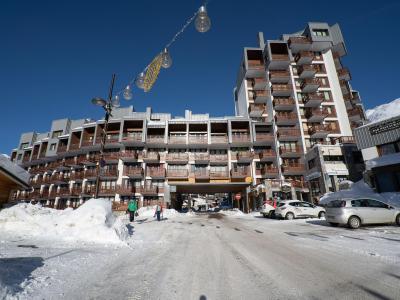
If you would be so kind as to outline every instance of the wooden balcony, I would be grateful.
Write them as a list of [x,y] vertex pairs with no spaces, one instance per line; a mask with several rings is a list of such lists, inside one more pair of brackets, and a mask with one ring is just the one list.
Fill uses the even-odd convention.
[[329,116],[330,113],[329,112],[326,108],[315,108],[313,109],[307,109],[305,113],[305,116],[308,120],[308,122],[314,122],[312,123],[318,122],[322,122],[325,118]]
[[[120,195],[128,196],[134,194],[136,190],[134,186],[128,185],[117,185],[116,189],[116,193],[118,193]],[[141,189],[139,187],[139,193]]]
[[133,178],[140,178],[144,176],[144,171],[142,167],[129,167],[125,166],[123,169],[123,176],[127,176]]
[[345,144],[355,144],[356,142],[354,136],[343,136],[339,138],[340,143]]
[[170,163],[174,163],[185,164],[188,162],[189,158],[189,157],[188,153],[183,153],[177,152],[179,153],[168,153],[166,156],[166,162]]
[[89,186],[85,186],[84,191],[83,189],[83,194],[88,195],[94,195],[95,193],[95,186],[91,186],[93,185]]
[[276,152],[272,149],[265,149],[259,152],[258,151],[258,156],[261,162],[262,161],[268,161],[276,159]]
[[350,121],[359,121],[363,119],[363,112],[361,108],[356,107],[347,111],[348,115]]
[[228,161],[228,154],[210,154],[210,164],[213,163],[227,163]]
[[81,147],[89,147],[94,145],[94,139],[83,139],[81,143]]
[[103,159],[106,161],[115,161],[119,160],[120,156],[120,152],[119,151],[117,152],[104,152],[103,155]]
[[297,36],[293,37],[290,37],[288,40],[288,44],[292,51],[293,52],[303,51],[310,50],[312,46],[312,41],[309,37],[303,36]]
[[250,143],[250,134],[247,133],[237,134],[232,133],[232,143]]
[[99,196],[113,196],[115,195],[117,190],[116,187],[112,187],[106,188],[100,187],[99,192]]
[[108,169],[104,168],[100,168],[100,177],[109,177],[111,178],[118,177],[118,170],[116,168]]
[[302,155],[303,154],[303,150],[301,146],[296,146],[294,147],[287,148],[283,147],[280,147],[280,156],[283,157],[297,157]]
[[166,172],[167,171],[163,168],[147,168],[146,175],[151,177],[154,178],[165,178]]
[[248,110],[249,116],[252,117],[261,117],[266,111],[266,105],[262,104],[250,104]]
[[338,76],[340,80],[344,80],[348,81],[351,80],[351,75],[348,69],[346,68],[340,68],[342,69],[338,69],[337,72]]
[[305,172],[305,165],[303,164],[297,163],[299,164],[283,164],[282,166],[282,170],[284,174],[289,174],[287,175],[296,174],[301,174]]
[[190,135],[189,133],[189,144],[207,144],[208,142],[208,135]]
[[300,87],[303,93],[312,93],[317,92],[321,84],[320,80],[316,78],[308,78],[303,80]]
[[141,143],[143,138],[142,132],[124,132],[122,135],[122,142],[137,142]]
[[308,93],[303,99],[304,107],[318,107],[325,99],[323,94],[319,93]]
[[97,177],[98,171],[97,173],[97,169],[87,169],[86,171],[85,169],[84,176],[86,178],[93,178]]
[[77,143],[72,143],[69,145],[69,149],[70,151],[73,150],[78,150],[80,147],[79,142]]
[[255,142],[258,143],[274,143],[275,140],[273,132],[256,132],[255,138]]
[[265,67],[261,60],[253,60],[249,59],[247,60],[246,77],[249,78],[253,78],[265,76]]
[[68,152],[67,151],[67,145],[59,144],[57,150],[57,154],[62,153]]
[[282,96],[287,97],[291,95],[293,91],[291,84],[272,84],[271,91],[272,95],[275,96],[279,97]]
[[269,73],[269,78],[271,83],[286,83],[289,81],[290,77],[290,72],[286,70],[271,70]]
[[[118,143],[119,141],[119,133],[107,133],[106,136],[105,140],[105,144],[109,144]],[[95,144],[101,144],[102,138],[102,134],[96,136]]]
[[145,152],[143,156],[143,161],[148,162],[159,162],[160,160],[160,154],[157,152]]
[[324,138],[330,133],[331,129],[332,128],[328,125],[314,125],[309,128],[308,132],[312,139],[313,138]]
[[79,197],[82,193],[82,188],[81,186],[79,187],[73,187],[71,190],[71,196]]
[[240,151],[236,152],[236,158],[238,162],[251,162],[253,160],[254,156],[254,154],[252,152],[248,151]]
[[278,168],[276,166],[272,165],[268,165],[263,168],[260,169],[260,172],[262,176],[274,176],[278,175]]
[[256,78],[252,79],[252,86],[254,90],[264,90],[266,89],[268,85],[268,81],[264,78],[263,77],[259,78]]
[[298,67],[298,75],[300,79],[313,78],[317,72],[318,71],[316,67],[313,65],[309,64],[305,64],[303,65]]
[[175,135],[170,135],[168,141],[169,144],[184,145],[187,143],[187,136],[185,135],[173,136]]
[[194,159],[196,163],[208,163],[210,159],[210,154],[208,153],[194,153]]
[[120,152],[119,155],[120,159],[124,161],[135,161],[139,159],[139,153],[136,151],[122,151],[124,152]]
[[225,179],[229,178],[229,174],[228,170],[224,171],[215,171],[211,170],[210,173],[210,178],[213,179]]
[[61,187],[63,188],[59,188],[57,192],[57,196],[60,197],[65,198],[69,197],[71,192],[69,187]]
[[70,178],[65,176],[62,174],[52,174],[50,178],[50,182],[56,184],[65,183],[69,182]]
[[159,186],[147,185],[143,185],[141,189],[141,193],[144,195],[150,196],[151,195],[158,195],[159,190],[158,187]]
[[300,51],[295,55],[294,59],[296,63],[296,64],[301,65],[305,64],[309,64],[313,61],[314,57],[314,53],[311,51]]
[[283,141],[295,141],[301,139],[301,134],[300,129],[296,127],[297,128],[278,128],[278,140]]
[[226,134],[216,134],[211,133],[211,144],[228,144],[228,135]]
[[294,125],[298,123],[298,115],[294,112],[277,112],[275,116],[276,124],[279,125]]
[[208,180],[210,177],[209,171],[206,169],[198,169],[194,171],[194,175],[195,179],[200,180]]
[[82,172],[77,172],[71,173],[71,177],[70,175],[71,180],[75,181],[82,180],[83,180],[85,176],[85,172],[81,171]]
[[265,90],[256,90],[258,91],[253,91],[253,99],[256,104],[260,104],[264,103],[269,99],[271,95],[270,95],[269,91]]
[[296,104],[294,99],[292,98],[274,98],[273,103],[275,109],[278,110],[293,110]]
[[188,170],[184,169],[168,169],[167,172],[167,177],[170,179],[187,179],[188,177]]
[[249,167],[245,168],[243,168],[231,169],[231,177],[234,178],[242,178],[249,177],[251,176],[251,172]]
[[146,143],[149,144],[164,144],[165,142],[165,136],[163,135],[147,135]]

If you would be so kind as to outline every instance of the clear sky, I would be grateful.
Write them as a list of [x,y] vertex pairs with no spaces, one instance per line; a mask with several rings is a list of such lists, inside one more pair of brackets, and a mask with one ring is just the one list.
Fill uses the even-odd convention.
[[[120,89],[144,68],[203,2],[195,0],[177,1],[100,1],[22,1],[2,0],[0,4],[0,81],[1,103],[0,152],[9,154],[12,148],[16,147],[21,133],[29,131],[49,131],[51,120],[62,118],[100,118],[103,112],[89,102],[93,96],[106,96],[112,72],[117,74],[116,87]],[[138,112],[150,106],[157,112],[170,112],[174,115],[183,115],[185,109],[190,109],[197,113],[209,112],[213,117],[234,114],[232,91],[244,46],[257,46],[257,31],[263,31],[267,40],[277,38],[283,33],[291,33],[303,29],[307,21],[324,21],[331,24],[340,23],[348,51],[344,64],[351,69],[353,88],[359,90],[366,109],[399,97],[399,75],[400,65],[397,53],[400,47],[400,1],[268,1],[264,0],[242,1],[213,0],[207,5],[212,24],[211,30],[205,34],[198,33],[192,25],[170,49],[173,62],[172,68],[162,71],[152,91],[148,93],[135,89],[133,99],[128,102],[124,100],[123,105],[133,104]]]

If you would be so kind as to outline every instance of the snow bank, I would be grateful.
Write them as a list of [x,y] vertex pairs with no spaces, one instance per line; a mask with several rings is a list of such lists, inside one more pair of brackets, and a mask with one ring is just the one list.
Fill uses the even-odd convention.
[[127,227],[122,221],[113,215],[110,201],[105,199],[91,199],[75,210],[68,208],[64,210],[57,210],[43,207],[39,205],[25,204],[19,204],[9,208],[0,211],[0,230],[8,231],[19,235],[32,236],[45,239],[54,240],[59,240],[71,242],[115,243],[120,243],[126,240],[129,236]]
[[400,98],[396,99],[391,102],[377,106],[374,108],[366,111],[366,115],[369,121],[372,122],[376,122],[400,115]]
[[[147,206],[145,207],[141,207],[138,211],[139,217],[153,217],[155,212],[156,206]],[[162,213],[164,218],[170,218],[175,216],[180,215],[180,213],[174,209],[167,209],[163,208],[163,213]]]
[[383,202],[400,208],[400,193],[377,193],[371,188],[362,180],[360,180],[352,185],[350,189],[331,193],[326,193],[320,200],[320,204],[326,204],[331,201],[334,200],[346,198],[350,198],[365,197],[374,199],[379,200]]
[[236,208],[235,208],[231,210],[221,211],[220,212],[220,213],[225,215],[228,216],[243,216],[244,214],[243,212]]

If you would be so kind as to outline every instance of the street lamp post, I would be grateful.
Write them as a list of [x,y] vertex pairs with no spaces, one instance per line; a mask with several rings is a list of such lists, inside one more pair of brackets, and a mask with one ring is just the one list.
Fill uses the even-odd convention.
[[92,99],[92,104],[100,106],[104,109],[105,113],[104,121],[105,120],[102,132],[100,152],[100,156],[97,165],[96,183],[95,190],[95,198],[98,198],[99,189],[100,185],[100,172],[104,165],[104,151],[107,133],[108,128],[108,124],[110,116],[112,117],[112,107],[113,109],[112,101],[113,91],[115,79],[115,74],[113,74],[109,90],[108,100],[101,99],[103,98],[97,97]]

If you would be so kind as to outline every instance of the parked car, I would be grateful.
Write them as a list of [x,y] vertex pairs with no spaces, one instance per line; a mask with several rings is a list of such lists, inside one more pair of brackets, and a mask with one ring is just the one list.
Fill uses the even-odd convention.
[[270,217],[270,218],[274,216],[275,215],[274,210],[275,212],[275,207],[271,205],[268,203],[264,203],[260,211],[260,214],[264,217]]
[[368,224],[380,224],[395,223],[400,226],[400,209],[378,200],[362,197],[363,198],[342,199],[334,200],[327,203],[326,208],[326,219],[332,226],[347,225],[353,229],[359,228],[361,225]]
[[312,203],[296,200],[287,200],[283,201],[280,201],[276,209],[275,210],[275,214],[277,218],[284,218],[290,220],[295,218],[310,217],[316,217],[321,218],[325,217],[325,209],[322,207],[311,204]]

